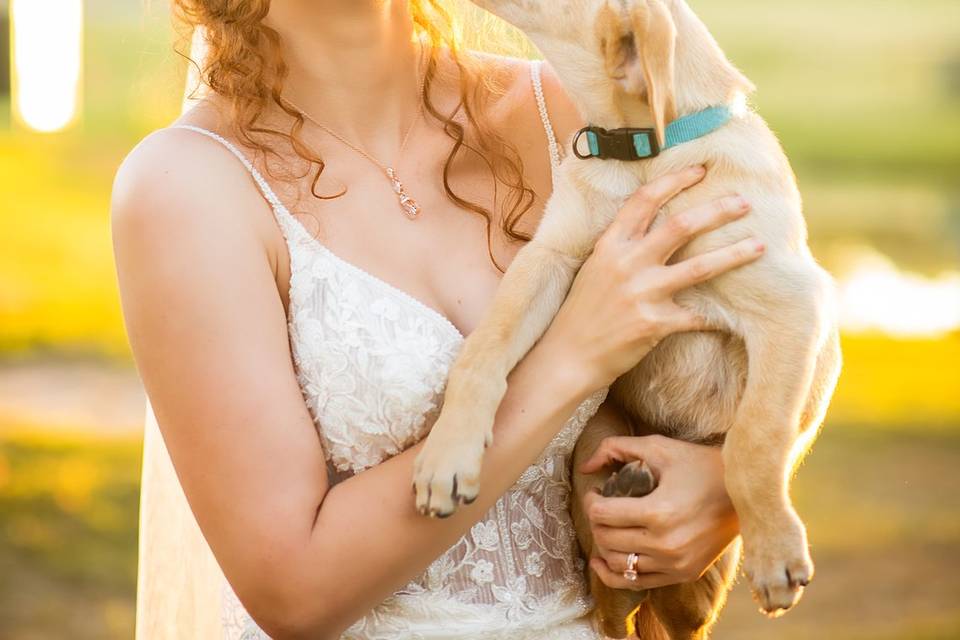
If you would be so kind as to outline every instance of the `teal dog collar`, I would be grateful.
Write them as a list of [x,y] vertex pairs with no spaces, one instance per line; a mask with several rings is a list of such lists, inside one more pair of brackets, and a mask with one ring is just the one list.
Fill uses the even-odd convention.
[[[724,105],[710,108],[678,119],[670,123],[665,129],[665,143],[661,149],[654,128],[624,128],[608,130],[590,125],[578,131],[573,142],[573,153],[580,159],[594,158],[633,161],[656,157],[661,151],[704,136],[720,128],[732,118],[732,112],[729,106]],[[583,154],[579,148],[581,137],[586,137],[588,152]]]

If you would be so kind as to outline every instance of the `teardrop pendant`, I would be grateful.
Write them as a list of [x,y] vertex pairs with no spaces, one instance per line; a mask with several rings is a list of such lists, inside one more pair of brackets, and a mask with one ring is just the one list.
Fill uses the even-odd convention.
[[411,219],[416,219],[420,213],[421,209],[418,203],[406,193],[404,186],[400,180],[396,171],[392,168],[388,167],[386,170],[386,175],[391,181],[393,189],[398,198],[399,203],[406,216]]

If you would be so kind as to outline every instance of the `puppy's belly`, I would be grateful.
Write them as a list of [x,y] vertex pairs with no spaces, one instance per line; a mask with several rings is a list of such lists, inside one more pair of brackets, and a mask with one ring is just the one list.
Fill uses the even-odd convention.
[[632,370],[617,380],[611,391],[614,400],[632,420],[639,434],[657,433],[689,441],[712,441],[730,428],[744,387],[747,371],[747,357],[743,341],[732,334],[717,332],[675,334],[665,339]]

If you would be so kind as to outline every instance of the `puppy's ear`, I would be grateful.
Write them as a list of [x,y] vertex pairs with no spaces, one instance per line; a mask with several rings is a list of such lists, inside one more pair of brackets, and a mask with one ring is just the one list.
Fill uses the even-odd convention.
[[652,114],[659,141],[664,145],[666,125],[676,118],[674,72],[676,29],[668,7],[660,0],[633,0],[623,9],[616,8],[609,3],[603,6],[597,16],[596,28],[600,39],[608,75],[618,81],[626,93],[645,97]]
[[661,145],[665,144],[665,126],[676,118],[674,67],[676,44],[676,29],[669,8],[660,0],[647,0],[647,3],[638,3],[632,14],[635,41],[643,71],[647,98],[654,120],[657,133]]

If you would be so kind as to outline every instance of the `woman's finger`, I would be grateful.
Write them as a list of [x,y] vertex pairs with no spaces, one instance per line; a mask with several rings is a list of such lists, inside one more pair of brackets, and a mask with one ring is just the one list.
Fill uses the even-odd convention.
[[599,496],[591,501],[587,515],[592,525],[604,525],[610,527],[627,527],[634,528],[655,526],[657,515],[648,505],[654,503],[651,496],[637,497],[605,497]]
[[675,333],[686,332],[715,331],[722,328],[701,315],[675,304],[675,309],[671,312],[664,315],[661,322],[663,330],[667,335]]
[[623,577],[622,573],[617,573],[610,569],[602,558],[593,557],[590,562],[590,566],[604,584],[615,589],[639,590],[655,588],[675,583],[677,581],[664,573],[640,573],[636,581],[630,581]]
[[661,568],[652,557],[635,552],[628,553],[616,551],[611,551],[600,549],[597,554],[605,561],[608,568],[613,572],[622,574],[628,567],[628,563],[631,553],[636,553],[637,558],[632,567],[639,573],[655,573]]
[[636,460],[644,458],[644,439],[630,436],[612,436],[603,440],[589,459],[581,465],[580,472],[587,474],[593,473],[609,465]]
[[661,284],[666,291],[676,292],[712,279],[738,267],[751,263],[763,255],[765,247],[760,241],[754,238],[750,238],[726,247],[695,256],[666,268],[665,275]]
[[610,227],[609,232],[623,239],[630,239],[644,234],[656,215],[665,204],[683,190],[696,184],[702,180],[706,172],[702,164],[656,178],[639,189],[627,200]]
[[625,554],[633,552],[655,558],[659,556],[659,549],[655,546],[656,539],[648,529],[636,527],[632,528],[614,527],[599,525],[592,525],[591,530],[596,546],[610,553],[618,552]]
[[680,248],[688,243],[696,236],[718,228],[746,215],[750,209],[749,203],[740,196],[735,195],[722,198],[700,205],[689,210],[672,214],[651,232],[638,248],[643,254],[654,257],[660,264],[664,263]]

